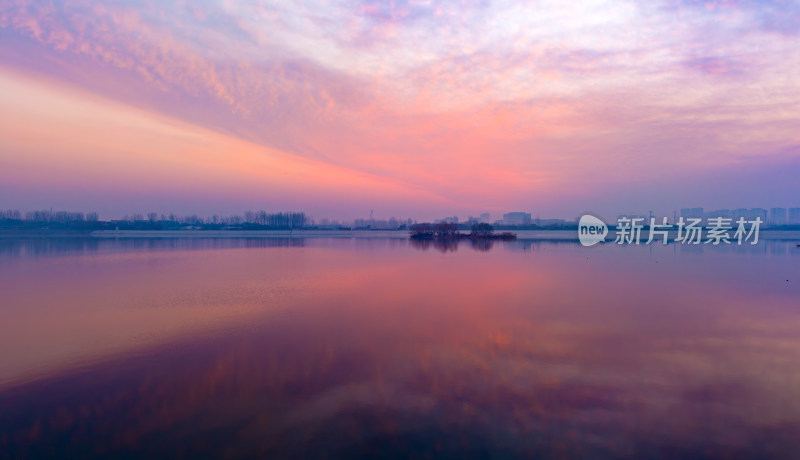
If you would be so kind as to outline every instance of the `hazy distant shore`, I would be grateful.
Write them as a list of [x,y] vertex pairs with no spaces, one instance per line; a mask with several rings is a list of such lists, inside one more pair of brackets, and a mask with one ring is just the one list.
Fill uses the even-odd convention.
[[[20,230],[0,229],[0,239],[31,238],[95,238],[102,239],[125,238],[243,238],[387,238],[408,239],[409,230],[333,230],[311,229],[279,230],[121,230],[57,230],[40,229],[36,230]],[[577,240],[576,230],[550,230],[518,230],[514,232],[519,240]],[[761,239],[800,241],[800,230],[764,230],[759,234]],[[615,231],[611,228],[605,241],[614,242]],[[647,233],[642,231],[642,244],[647,240]],[[675,232],[670,232],[670,243],[674,240]]]
[[55,230],[43,229],[0,229],[0,238],[72,238],[70,237],[80,238],[91,237],[91,230],[87,230],[83,229],[79,230],[59,229]]
[[106,230],[94,231],[89,234],[93,237],[102,238],[260,238],[278,237],[282,238],[321,237],[345,237],[382,238],[391,237],[408,238],[408,230],[330,230],[308,229],[298,229],[296,230],[122,230],[118,231],[112,230]]

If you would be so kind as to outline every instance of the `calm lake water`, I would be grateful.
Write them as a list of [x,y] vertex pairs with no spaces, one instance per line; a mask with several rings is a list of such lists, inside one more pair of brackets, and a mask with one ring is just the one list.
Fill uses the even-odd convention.
[[798,458],[800,447],[800,251],[795,240],[766,240],[753,247],[619,246],[605,243],[588,249],[570,241],[523,240],[474,245],[415,244],[399,238],[189,239],[71,239],[0,240],[0,458],[253,458],[783,458]]

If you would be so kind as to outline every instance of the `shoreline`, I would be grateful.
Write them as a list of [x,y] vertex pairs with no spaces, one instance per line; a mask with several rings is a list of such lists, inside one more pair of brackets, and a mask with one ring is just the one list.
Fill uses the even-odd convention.
[[[224,239],[229,238],[353,238],[368,239],[372,238],[417,239],[410,236],[408,230],[325,230],[313,229],[291,230],[119,230],[98,230],[94,231],[82,230],[63,230],[9,231],[0,229],[0,240],[21,239],[89,238],[94,239],[167,239],[206,238]],[[519,230],[514,232],[517,240],[577,240],[576,230],[554,229],[552,230]],[[794,240],[800,242],[800,230],[762,230],[759,235],[759,239],[780,240]],[[500,233],[492,237],[478,237],[472,238],[467,234],[457,238],[437,238],[444,240],[504,240]],[[605,239],[606,243],[614,243],[615,231],[611,229]],[[643,231],[642,245],[648,237]],[[674,238],[676,232],[670,232],[670,239]],[[420,239],[436,240],[436,237]]]

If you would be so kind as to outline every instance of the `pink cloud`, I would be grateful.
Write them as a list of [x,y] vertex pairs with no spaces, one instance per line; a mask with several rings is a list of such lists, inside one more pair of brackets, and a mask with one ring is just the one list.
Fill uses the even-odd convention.
[[[462,209],[514,205],[538,207],[557,196],[587,196],[575,183],[618,184],[676,174],[688,167],[709,171],[757,152],[774,152],[800,141],[793,128],[800,116],[796,79],[791,78],[800,68],[790,38],[764,38],[763,16],[740,6],[706,9],[689,4],[673,8],[622,2],[609,9],[585,4],[586,14],[548,4],[536,9],[523,5],[462,7],[408,3],[390,9],[373,3],[348,2],[320,5],[227,4],[220,6],[71,2],[55,4],[8,0],[0,4],[0,64],[27,78],[67,83],[153,114],[160,114],[290,155],[297,164],[312,160],[317,168],[329,168],[332,176],[365,176],[427,194],[443,205]],[[730,40],[741,29],[752,31],[746,36]],[[238,174],[256,169],[243,162]],[[310,186],[319,176],[311,175],[302,180]]]

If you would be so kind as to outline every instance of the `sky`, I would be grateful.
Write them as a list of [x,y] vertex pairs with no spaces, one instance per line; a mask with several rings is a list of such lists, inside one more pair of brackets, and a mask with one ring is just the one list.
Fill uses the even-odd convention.
[[316,217],[407,217],[418,219],[525,211],[540,217],[574,218],[585,212],[612,218],[624,212],[668,215],[680,208],[800,207],[800,1],[750,1],[379,1],[56,1],[0,0],[0,208],[97,211],[107,219],[133,213],[238,214],[248,209],[305,211]]

